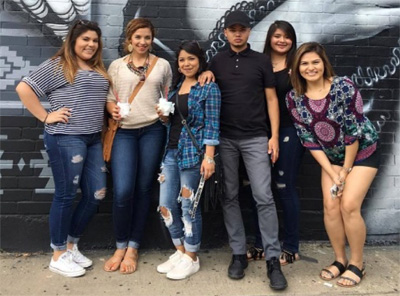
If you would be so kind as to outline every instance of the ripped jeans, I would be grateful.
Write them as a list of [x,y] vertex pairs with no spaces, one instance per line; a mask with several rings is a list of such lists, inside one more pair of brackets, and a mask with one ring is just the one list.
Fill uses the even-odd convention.
[[[44,142],[46,150],[48,154],[54,180],[55,192],[49,215],[51,246],[54,250],[65,250],[67,246],[67,242],[74,243],[78,242],[87,225],[96,212],[99,204],[106,194],[106,169],[102,154],[101,135],[99,133],[84,135],[65,135],[59,134],[51,135],[44,131]],[[82,197],[74,210],[73,210],[75,198],[79,187],[82,192]]]
[[[202,232],[202,220],[200,203],[193,220],[189,212],[192,208],[193,204],[193,198],[197,190],[200,179],[200,163],[193,168],[180,170],[178,166],[176,155],[178,149],[168,149],[163,164],[163,168],[159,178],[160,186],[160,201],[159,210],[161,213],[161,208],[166,208],[168,212],[167,216],[161,215],[170,233],[174,246],[184,245],[186,251],[193,252],[197,252],[200,247]],[[190,197],[182,197],[182,188],[187,188],[190,192]]]

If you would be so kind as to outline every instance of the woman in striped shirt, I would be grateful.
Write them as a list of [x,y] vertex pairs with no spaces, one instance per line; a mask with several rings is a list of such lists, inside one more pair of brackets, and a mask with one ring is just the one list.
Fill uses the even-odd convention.
[[[21,100],[28,110],[45,125],[44,142],[52,170],[55,187],[55,192],[49,215],[51,246],[54,250],[49,269],[64,276],[75,277],[85,274],[85,268],[92,266],[92,261],[80,253],[77,247],[79,239],[88,223],[96,212],[99,203],[106,195],[106,170],[102,155],[101,134],[106,98],[109,86],[108,76],[102,61],[102,50],[101,31],[96,23],[84,20],[78,20],[72,26],[60,50],[51,58],[42,63],[36,70],[18,84],[16,90]],[[73,206],[78,188],[82,189],[82,197],[74,211]],[[50,104],[50,108],[47,112],[38,98],[46,97]]]

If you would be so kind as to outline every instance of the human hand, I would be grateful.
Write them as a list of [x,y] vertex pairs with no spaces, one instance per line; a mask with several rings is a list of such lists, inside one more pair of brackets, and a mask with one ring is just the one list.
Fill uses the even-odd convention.
[[114,120],[119,121],[122,119],[120,112],[120,108],[116,103],[114,107],[113,107],[111,115]]
[[[200,173],[204,175],[204,179],[206,180],[208,179],[214,174],[215,170],[215,162],[212,160],[213,161],[207,160],[207,157],[206,155],[204,159],[203,158],[202,164],[200,169]],[[210,156],[209,159],[212,159]]]
[[204,86],[204,84],[207,84],[211,82],[215,82],[215,77],[213,73],[209,70],[208,70],[201,73],[198,78],[198,83],[199,81],[200,86]]
[[155,109],[159,118],[162,123],[167,123],[169,119],[169,116],[164,116],[162,111],[159,108],[157,104],[155,107]]
[[44,123],[49,124],[60,122],[64,123],[68,123],[69,119],[69,118],[71,115],[71,111],[72,109],[66,107],[62,107],[56,111],[54,111],[48,114],[46,118]]
[[271,156],[271,160],[273,164],[278,160],[279,156],[279,142],[278,138],[274,137],[272,137],[269,139],[268,146],[268,154],[272,155]]

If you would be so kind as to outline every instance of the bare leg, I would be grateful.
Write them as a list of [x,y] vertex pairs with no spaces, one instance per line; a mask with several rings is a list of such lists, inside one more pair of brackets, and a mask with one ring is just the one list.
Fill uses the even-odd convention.
[[[185,250],[184,246],[179,246],[183,248],[178,248],[178,245],[177,248],[177,249],[181,251],[187,255],[194,261],[198,260],[197,259],[197,254],[195,252],[191,252],[185,251]],[[192,192],[187,188],[182,186],[181,191],[182,198],[190,198],[192,196],[193,192]]]
[[[321,172],[321,182],[323,195],[324,211],[324,222],[327,233],[331,244],[335,254],[335,260],[341,263],[346,266],[347,262],[345,249],[345,245],[346,241],[344,224],[342,216],[340,209],[340,198],[337,198],[333,201],[331,197],[330,189],[333,184],[333,182],[329,175],[322,169]],[[326,268],[331,271],[336,278],[339,274],[339,271],[337,267],[333,266],[330,266]],[[331,279],[332,275],[322,270],[321,275],[324,279]],[[340,170],[340,166],[333,166],[336,171]]]
[[[346,179],[346,183],[341,200],[341,211],[344,223],[346,236],[350,247],[350,251],[351,255],[349,263],[356,266],[361,270],[363,267],[363,249],[366,237],[366,229],[364,221],[361,215],[361,205],[377,172],[376,168],[356,166]],[[360,281],[359,277],[350,271],[346,271],[343,276],[351,278],[358,282]],[[355,283],[341,278],[338,282],[344,285],[352,285]]]

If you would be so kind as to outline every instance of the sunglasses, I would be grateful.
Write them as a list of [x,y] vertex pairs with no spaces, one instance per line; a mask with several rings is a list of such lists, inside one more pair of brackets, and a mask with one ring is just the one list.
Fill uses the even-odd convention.
[[82,19],[84,20],[79,19],[78,20],[77,19],[73,25],[73,28],[77,27],[79,24],[79,26],[83,26],[98,27],[98,26],[97,22],[95,22],[88,20]]

